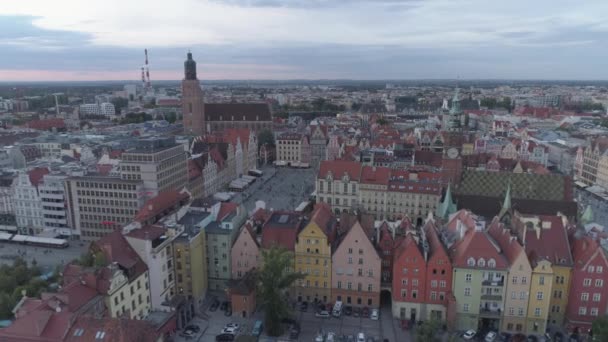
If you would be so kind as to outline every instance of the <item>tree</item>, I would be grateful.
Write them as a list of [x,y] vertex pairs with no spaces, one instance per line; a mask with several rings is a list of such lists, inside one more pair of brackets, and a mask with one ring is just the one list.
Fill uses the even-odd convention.
[[299,273],[295,273],[291,270],[293,266],[293,257],[290,252],[284,249],[272,247],[271,249],[262,251],[263,265],[257,276],[257,294],[259,298],[258,302],[262,304],[265,313],[264,322],[269,336],[279,336],[282,332],[281,320],[288,317],[291,311],[286,291],[295,281],[304,277],[304,275]]
[[267,129],[263,129],[258,135],[258,148],[266,144],[273,146],[275,145],[274,137],[273,133],[269,130]]
[[165,115],[165,120],[169,122],[171,124],[175,123],[177,120],[177,116],[175,112],[171,112]]
[[592,329],[593,341],[608,341],[608,317],[605,316],[601,317],[592,322]]
[[388,123],[388,121],[384,118],[380,118],[376,120],[376,124],[380,125],[381,126],[387,125]]
[[129,101],[125,98],[119,97],[111,99],[111,103],[114,105],[116,113],[119,114],[120,114],[123,108],[127,108],[128,104]]
[[432,319],[421,323],[423,324],[415,328],[415,340],[418,342],[441,342],[441,336],[437,333],[441,331],[442,326],[442,322]]

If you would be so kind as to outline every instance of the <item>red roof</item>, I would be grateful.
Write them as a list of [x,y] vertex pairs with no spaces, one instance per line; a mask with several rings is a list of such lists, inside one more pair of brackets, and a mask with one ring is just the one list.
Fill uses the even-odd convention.
[[117,230],[106,235],[99,240],[93,243],[91,248],[93,248],[103,252],[106,260],[110,263],[115,262],[119,264],[122,268],[127,270],[127,276],[130,282],[148,270],[147,266],[129,244],[126,239],[122,234],[120,230]]
[[62,129],[66,128],[65,124],[64,119],[58,118],[52,118],[54,119],[50,119],[32,120],[25,125],[29,128],[39,130],[49,130],[53,128]]
[[[65,340],[67,342],[97,341],[98,333],[104,332],[103,341],[121,342],[144,341],[155,341],[160,337],[161,333],[154,328],[151,323],[145,320],[122,319],[116,318],[108,318],[100,319],[88,316],[80,316],[74,323]],[[82,329],[82,334],[76,337],[75,334],[78,329]]]
[[228,215],[237,210],[238,205],[237,203],[229,202],[222,202],[220,205],[220,209],[218,212],[216,221],[221,221],[227,217]]
[[586,235],[579,238],[575,238],[572,242],[573,247],[572,252],[574,260],[574,267],[577,269],[584,269],[589,262],[593,259],[600,253],[604,253],[604,259],[606,259],[605,254],[606,253],[603,248],[598,242],[598,241]]
[[45,167],[36,167],[28,172],[29,179],[33,186],[38,187],[38,185],[42,182],[44,175],[46,175],[50,173],[50,171]]
[[473,229],[467,231],[462,239],[458,241],[450,248],[453,264],[456,267],[467,268],[479,268],[476,263],[475,266],[468,266],[467,262],[471,257],[477,262],[480,258],[486,259],[486,263],[484,268],[489,269],[487,261],[491,259],[494,259],[496,263],[495,269],[505,269],[509,266],[505,257],[501,254],[498,246],[494,240],[489,236],[487,232]]
[[142,240],[147,240],[151,241],[156,239],[166,234],[166,230],[164,227],[157,225],[149,225],[141,228],[130,231],[126,236],[132,238]]
[[[567,230],[560,216],[555,216],[543,215],[535,216],[516,214],[513,219],[513,227],[520,240],[524,241],[526,253],[529,255],[534,252],[536,258],[541,258],[549,260],[552,264],[559,265],[572,265],[572,256],[570,250],[570,245],[568,239]],[[523,221],[526,217],[540,219],[540,227],[526,226]]]
[[336,179],[341,179],[346,173],[350,179],[358,180],[360,177],[362,167],[359,162],[349,161],[335,160],[337,161],[322,161],[319,169],[318,178],[325,179],[330,171],[333,178]]
[[295,242],[298,234],[303,225],[303,216],[295,212],[281,211],[274,211],[268,218],[264,224],[262,230],[262,248],[270,248],[274,246],[279,246],[291,251],[295,250]]
[[510,230],[505,227],[498,219],[497,216],[490,225],[488,231],[490,235],[497,243],[500,247],[502,252],[506,257],[511,265],[513,264],[520,255],[525,252],[524,248],[520,243],[515,236],[511,235]]
[[315,205],[315,208],[311,216],[311,221],[315,223],[318,227],[322,229],[324,233],[328,238],[328,242],[333,242],[336,236],[336,220],[334,220],[333,214],[329,205],[325,203],[319,203]]
[[365,166],[362,168],[360,182],[362,183],[380,185],[387,185],[391,174],[391,169],[387,167],[381,167]]
[[135,220],[142,222],[154,217],[178,205],[189,198],[189,195],[185,192],[181,193],[176,190],[168,190],[158,194],[156,197],[154,197],[147,201],[137,214]]

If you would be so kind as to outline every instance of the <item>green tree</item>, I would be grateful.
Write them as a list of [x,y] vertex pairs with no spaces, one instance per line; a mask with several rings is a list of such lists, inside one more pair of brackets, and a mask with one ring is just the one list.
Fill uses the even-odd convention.
[[165,120],[172,124],[176,122],[177,120],[177,116],[175,112],[172,112],[165,115]]
[[442,326],[442,322],[434,319],[430,319],[432,320],[424,321],[421,326],[416,327],[415,332],[415,340],[418,342],[441,342],[441,336],[437,333],[441,331]]
[[264,322],[269,336],[279,336],[282,332],[281,320],[288,317],[291,311],[286,291],[296,280],[304,278],[303,274],[292,272],[293,258],[292,254],[288,250],[277,248],[262,251],[263,265],[258,274],[257,293],[259,298],[258,302],[262,304],[265,313]]
[[592,331],[593,337],[592,341],[608,341],[608,317],[606,316],[602,316],[595,320],[592,324]]
[[114,105],[116,113],[119,114],[120,114],[123,108],[127,108],[129,100],[125,98],[119,97],[111,99],[111,103]]
[[268,144],[272,146],[276,145],[275,144],[274,136],[272,132],[267,129],[263,129],[258,135],[258,148],[263,145]]
[[380,118],[376,120],[376,123],[381,126],[387,125],[388,123],[388,121],[384,118]]

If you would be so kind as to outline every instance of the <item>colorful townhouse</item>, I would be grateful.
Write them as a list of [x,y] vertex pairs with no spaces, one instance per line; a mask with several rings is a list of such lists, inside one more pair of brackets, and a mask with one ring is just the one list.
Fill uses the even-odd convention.
[[457,328],[461,330],[474,329],[487,329],[500,330],[506,292],[505,281],[507,277],[509,264],[498,245],[490,236],[485,229],[485,222],[476,217],[469,215],[468,220],[472,225],[456,224],[457,230],[451,232],[456,235],[457,241],[450,246],[450,253],[452,258],[453,272],[453,279],[452,290],[456,300]]
[[413,231],[409,231],[396,249],[394,257],[393,268],[392,291],[392,306],[393,316],[414,321],[421,320],[424,316],[423,310],[425,306],[426,276],[426,260],[428,252],[424,250],[423,243],[420,236]]
[[259,245],[251,224],[247,221],[241,228],[232,246],[231,255],[231,261],[232,265],[231,269],[232,273],[232,279],[240,279],[246,275],[251,270],[259,267],[260,259],[261,258]]
[[503,319],[500,328],[501,331],[512,333],[525,333],[529,316],[528,312],[529,302],[530,285],[532,277],[532,268],[525,251],[523,247],[509,229],[502,224],[496,216],[489,226],[488,231],[489,235],[495,240],[505,256],[508,260],[510,269],[506,278],[505,291],[505,301]]
[[347,305],[362,307],[378,308],[380,304],[381,268],[381,258],[370,239],[368,234],[363,228],[359,222],[356,222],[343,237],[336,248],[332,256],[332,267],[333,273],[331,278],[332,286],[332,302],[341,301]]
[[389,283],[392,281],[393,265],[393,254],[395,247],[395,240],[393,236],[393,230],[389,226],[386,221],[381,224],[379,228],[379,236],[377,246],[378,252],[381,258],[381,283]]
[[298,234],[295,245],[295,253],[296,271],[305,274],[305,278],[299,280],[296,284],[296,292],[298,300],[303,300],[307,301],[316,300],[327,303],[331,298],[332,253],[337,234],[336,220],[331,211],[329,205],[321,203],[316,205],[309,222]]
[[452,279],[453,273],[452,266],[448,251],[441,241],[437,228],[433,220],[429,220],[423,228],[428,246],[428,253],[426,265],[426,289],[425,293],[426,297],[426,314],[423,316],[425,320],[432,319],[444,321],[448,318],[448,308],[453,297],[451,289]]
[[590,236],[584,235],[583,237],[572,237],[572,253],[574,261],[571,283],[566,314],[566,327],[569,332],[574,332],[584,335],[588,334],[595,319],[606,314],[608,301],[608,295],[605,290],[604,284],[608,284],[608,258],[604,249],[597,240]]
[[[531,283],[535,288],[530,290],[537,295],[539,291],[543,292],[543,296],[547,296],[548,284],[542,289],[537,289],[541,276],[547,278],[544,274],[549,270],[546,263],[538,263],[542,260],[549,261],[552,273],[550,290],[548,294],[549,304],[547,310],[546,321],[550,324],[562,325],[564,321],[570,288],[570,282],[573,262],[568,237],[567,227],[568,223],[563,216],[525,215],[515,212],[512,221],[512,230],[523,245],[530,260],[531,264],[535,265],[535,278]],[[538,319],[539,331],[544,331]],[[544,312],[545,306],[543,305],[539,308]],[[534,310],[539,307],[530,307]],[[545,270],[541,269],[544,264]]]

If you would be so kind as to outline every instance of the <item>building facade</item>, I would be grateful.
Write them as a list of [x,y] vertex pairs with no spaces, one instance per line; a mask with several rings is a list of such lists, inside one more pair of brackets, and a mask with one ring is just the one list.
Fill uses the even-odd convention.
[[333,270],[331,277],[332,290],[331,297],[331,302],[341,301],[347,305],[351,306],[377,308],[380,306],[381,266],[381,259],[373,244],[359,222],[356,222],[352,228],[348,231],[335,250],[331,258],[332,263],[331,269]]
[[260,263],[260,254],[259,245],[253,231],[253,227],[249,223],[245,223],[240,229],[238,234],[232,246],[231,253],[232,254],[231,259],[232,265],[231,269],[232,273],[232,279],[239,279],[246,275],[251,270],[258,268]]
[[42,205],[39,189],[40,184],[44,175],[49,173],[49,170],[45,168],[36,168],[26,173],[21,171],[13,182],[12,188],[13,192],[13,200],[17,226],[22,233],[27,234],[36,234],[41,232],[44,228],[44,223]]
[[43,224],[45,230],[61,235],[70,236],[72,235],[72,230],[68,225],[66,202],[66,197],[64,183],[66,176],[58,174],[48,174],[43,176],[43,180],[39,188],[39,194],[42,206]]

